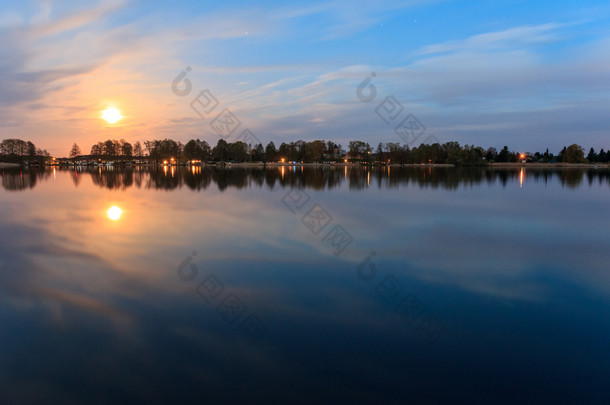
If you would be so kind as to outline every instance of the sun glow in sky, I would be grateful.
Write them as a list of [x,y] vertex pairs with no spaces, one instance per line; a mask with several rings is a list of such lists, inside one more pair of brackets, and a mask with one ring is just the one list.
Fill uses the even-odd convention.
[[105,109],[102,113],[102,118],[105,120],[110,124],[114,124],[121,120],[123,117],[121,113],[117,108],[112,107]]

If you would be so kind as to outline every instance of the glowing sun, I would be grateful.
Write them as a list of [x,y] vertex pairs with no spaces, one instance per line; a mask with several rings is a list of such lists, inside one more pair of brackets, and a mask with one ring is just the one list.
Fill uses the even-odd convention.
[[108,108],[102,112],[102,118],[108,122],[109,124],[113,124],[117,122],[123,118],[123,117],[120,111],[116,108],[110,107],[112,108]]
[[113,206],[108,209],[107,214],[108,218],[113,221],[116,221],[120,219],[123,212],[118,206]]

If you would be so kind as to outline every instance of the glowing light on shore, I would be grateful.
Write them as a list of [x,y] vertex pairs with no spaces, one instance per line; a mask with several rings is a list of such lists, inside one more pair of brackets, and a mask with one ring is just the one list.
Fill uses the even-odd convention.
[[123,212],[117,205],[110,207],[107,211],[107,215],[110,220],[115,221],[119,220],[121,217]]

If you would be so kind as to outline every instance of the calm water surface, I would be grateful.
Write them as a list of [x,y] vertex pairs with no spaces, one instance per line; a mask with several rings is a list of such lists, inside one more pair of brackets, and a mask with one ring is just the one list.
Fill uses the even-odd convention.
[[[606,170],[534,171],[499,171],[420,168],[416,169],[286,168],[269,169],[116,170],[3,170],[0,202],[0,404],[47,403],[261,403],[606,403],[610,395],[610,215],[610,175]],[[110,219],[108,210],[114,206],[122,210]]]

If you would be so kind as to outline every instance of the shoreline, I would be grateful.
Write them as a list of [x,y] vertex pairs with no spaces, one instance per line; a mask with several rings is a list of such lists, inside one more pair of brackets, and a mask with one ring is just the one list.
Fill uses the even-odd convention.
[[486,167],[493,168],[518,168],[522,167],[539,168],[606,168],[610,167],[610,163],[565,163],[561,162],[555,163],[546,163],[532,162],[528,163],[516,162],[499,162],[497,163],[491,163]]
[[[295,167],[366,167],[372,168],[387,167],[420,167],[453,168],[457,166],[453,164],[441,164],[431,163],[417,164],[413,163],[407,164],[402,164],[396,163],[381,165],[363,165],[359,163],[346,163],[342,162],[333,164],[323,163],[280,163],[276,162],[264,164],[262,163],[227,163],[223,167]],[[468,166],[460,166],[463,168],[483,168],[498,169],[519,168],[523,167],[540,169],[549,168],[547,169],[559,168],[563,169],[570,168],[610,168],[610,163],[545,163],[531,162],[527,163],[517,162],[501,162],[497,163],[490,163],[486,165]],[[224,165],[212,164],[201,164],[201,166],[210,167],[222,167]]]
[[[406,164],[402,165],[397,163],[381,165],[365,165],[358,163],[347,163],[343,162],[330,164],[331,163],[290,163],[272,162],[265,165],[262,163],[229,163],[224,166],[229,167],[233,166],[242,167],[290,167],[294,166],[315,167],[402,167],[456,167],[452,164]],[[205,164],[201,166],[220,166],[216,164]]]
[[[328,163],[291,163],[273,162],[265,164],[261,162],[242,162],[238,163],[227,163],[223,164],[211,163],[202,163],[194,166],[207,167],[229,168],[233,167],[248,168],[298,167],[344,167],[379,168],[392,167],[390,168],[409,167],[414,168],[418,167],[433,168],[455,168],[457,165],[444,163],[423,163],[419,164],[413,163],[405,164],[395,163],[379,165],[366,165],[359,163],[346,162]],[[517,162],[498,162],[485,165],[467,166],[460,166],[463,168],[507,169],[529,168],[540,169],[562,169],[585,168],[595,169],[599,168],[604,169],[610,168],[610,163],[547,163],[531,162],[527,163]],[[28,166],[17,163],[0,162],[0,169],[10,169]],[[164,165],[148,164],[119,164],[114,167],[160,167]],[[172,167],[190,167],[190,165],[175,165]],[[52,165],[55,167],[66,167],[71,165]],[[53,167],[50,165],[42,165],[39,167]]]

